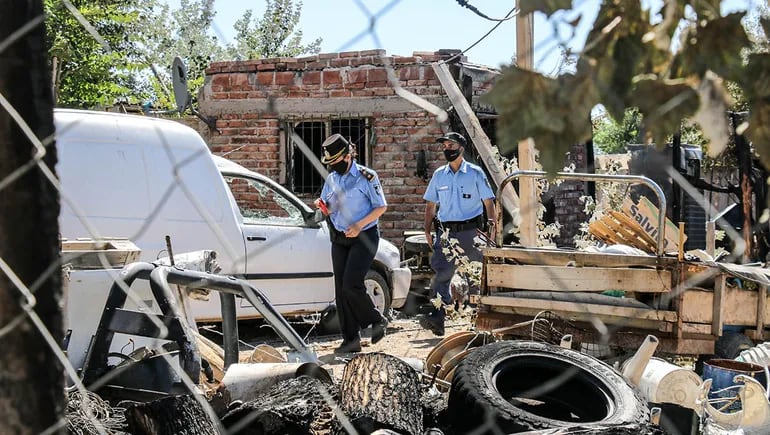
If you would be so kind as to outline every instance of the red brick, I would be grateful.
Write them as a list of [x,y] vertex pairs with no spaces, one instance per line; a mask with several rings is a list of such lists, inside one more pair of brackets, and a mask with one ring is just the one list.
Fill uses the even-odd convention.
[[302,84],[311,84],[315,85],[320,84],[321,80],[321,71],[307,71],[302,74]]
[[325,61],[319,61],[309,62],[305,65],[305,69],[321,69],[325,68],[329,65],[329,61],[323,60]]
[[340,58],[347,58],[360,57],[361,55],[362,54],[358,51],[350,51],[348,52],[340,52],[339,55]]
[[259,65],[258,64],[257,69],[259,71],[274,71],[275,69],[275,64],[271,63],[263,63]]
[[274,73],[272,72],[258,72],[257,75],[257,80],[258,84],[263,85],[272,85],[274,80]]
[[352,92],[352,96],[357,97],[369,97],[374,96],[374,91],[369,89],[362,89],[360,90],[353,90]]
[[413,56],[409,57],[396,56],[392,59],[394,59],[394,64],[409,64],[416,63],[418,62],[417,58]]
[[337,67],[337,68],[341,67],[350,66],[350,59],[331,59],[329,62],[329,66],[332,67]]
[[339,58],[339,53],[320,53],[318,56],[319,59],[334,59]]
[[214,86],[222,86],[224,87],[229,86],[230,82],[229,80],[229,76],[225,74],[218,74],[213,77],[213,78],[211,82],[213,87]]
[[406,81],[413,80],[420,80],[421,67],[412,66],[410,67],[405,67],[401,68],[398,72],[398,76],[400,80]]
[[373,68],[368,70],[368,75],[367,82],[387,82],[388,78],[387,74],[387,70],[384,68]]
[[364,57],[350,60],[350,65],[356,67],[366,65],[373,65],[379,63],[379,59],[376,59],[370,56],[368,57]]
[[295,72],[275,72],[275,85],[289,85],[294,83],[295,76]]
[[353,93],[349,90],[331,90],[329,94],[330,97],[351,97]]
[[323,72],[323,86],[337,85],[341,85],[342,81],[340,71],[331,71],[327,70]]
[[367,69],[353,69],[347,72],[347,83],[365,83],[367,80]]
[[374,50],[369,50],[361,51],[360,54],[362,56],[385,56],[386,52],[386,50],[382,49],[372,49]]

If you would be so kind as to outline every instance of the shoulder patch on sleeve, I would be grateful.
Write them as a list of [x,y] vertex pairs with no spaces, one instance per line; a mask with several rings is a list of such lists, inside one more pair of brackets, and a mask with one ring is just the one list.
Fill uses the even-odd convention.
[[375,175],[376,174],[372,171],[365,168],[361,167],[360,169],[359,167],[360,172],[368,181],[372,181],[374,179]]

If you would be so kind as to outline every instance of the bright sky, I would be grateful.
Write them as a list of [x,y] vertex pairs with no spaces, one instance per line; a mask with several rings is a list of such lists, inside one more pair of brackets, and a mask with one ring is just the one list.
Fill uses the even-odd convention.
[[[414,51],[436,51],[440,49],[466,49],[480,39],[496,25],[498,21],[490,21],[461,6],[454,0],[304,0],[299,28],[303,31],[303,42],[309,42],[318,37],[322,38],[322,52],[352,51],[382,48],[390,55],[410,56]],[[510,62],[515,53],[515,18],[500,24],[492,33],[466,53],[470,62],[497,67]],[[248,9],[252,9],[257,17],[262,17],[265,1],[216,0],[214,26],[220,37],[229,42],[233,37],[233,24]],[[535,67],[546,74],[552,71],[560,59],[560,50],[554,41],[552,26],[540,13],[535,18]],[[582,5],[575,13],[557,15],[563,20],[570,21],[583,13],[582,38],[575,38],[573,46],[582,47],[589,24],[593,22],[599,1],[576,1]],[[515,5],[514,0],[473,0],[468,2],[490,18],[504,18]],[[165,0],[173,8],[178,7],[178,0]],[[377,17],[370,32],[370,16]]]
[[[318,37],[322,38],[322,52],[352,51],[382,48],[390,55],[410,55],[415,51],[435,51],[441,49],[456,49],[465,50],[489,32],[498,23],[483,18],[458,4],[457,0],[304,0],[299,27],[303,33],[303,42],[307,43]],[[561,54],[554,28],[559,32],[559,37],[575,52],[583,47],[587,33],[596,16],[600,2],[596,0],[574,0],[575,9],[569,13],[561,11],[546,20],[543,14],[536,13],[534,23],[534,65],[536,70],[546,74],[553,73],[559,62]],[[497,67],[510,62],[515,53],[515,18],[501,23],[491,34],[465,53],[470,62]],[[233,25],[247,9],[252,9],[257,17],[263,16],[265,1],[216,0],[214,28],[219,37],[229,43],[233,37]],[[515,0],[470,0],[469,3],[491,18],[503,18],[515,5]],[[728,0],[722,10],[744,9],[758,0]],[[572,21],[581,17],[575,36],[566,32],[569,26],[554,24]],[[166,0],[172,8],[178,8],[179,0]],[[659,3],[659,0],[644,0],[644,4]],[[375,21],[370,20],[370,16],[377,16]]]

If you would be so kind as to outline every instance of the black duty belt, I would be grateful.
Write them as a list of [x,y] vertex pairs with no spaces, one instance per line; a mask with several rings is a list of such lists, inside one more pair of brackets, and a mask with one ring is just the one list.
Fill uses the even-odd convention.
[[477,229],[482,227],[482,215],[463,221],[451,221],[441,222],[441,227],[450,231],[455,232]]

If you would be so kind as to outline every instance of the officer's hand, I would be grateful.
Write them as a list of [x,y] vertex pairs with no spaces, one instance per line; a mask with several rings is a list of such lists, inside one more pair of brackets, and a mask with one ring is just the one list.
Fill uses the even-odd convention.
[[431,251],[433,250],[433,241],[432,234],[429,232],[425,232],[424,235],[425,233],[426,240]]
[[320,209],[321,211],[324,215],[328,215],[329,214],[328,209],[324,200],[319,198],[314,201],[314,206],[315,204],[316,208]]
[[358,236],[359,235],[361,230],[358,226],[358,225],[354,223],[348,228],[345,232],[346,237],[350,238],[354,238]]

